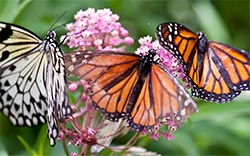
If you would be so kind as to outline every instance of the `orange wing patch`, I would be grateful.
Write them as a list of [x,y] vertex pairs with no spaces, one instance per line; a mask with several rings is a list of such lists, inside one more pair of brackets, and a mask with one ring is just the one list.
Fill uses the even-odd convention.
[[153,64],[152,69],[150,73],[146,78],[141,92],[131,113],[129,121],[135,124],[135,129],[140,130],[142,126],[149,129],[156,124],[161,117],[166,114],[170,114],[172,113],[176,115],[180,120],[184,121],[191,113],[196,111],[196,107],[195,103],[192,99],[186,92],[176,79],[171,76],[171,75],[158,65]]
[[234,85],[237,85],[243,81],[250,81],[250,53],[241,53],[243,52],[239,50],[217,42],[214,42],[210,41],[210,45],[211,49],[216,55],[219,59],[222,65],[222,66],[228,74],[228,75],[230,79]]
[[[126,106],[132,90],[138,78],[138,71],[136,67],[139,62],[140,57],[136,55],[119,53],[110,53],[104,52],[100,53],[88,52],[76,54],[66,53],[65,60],[68,59],[65,65],[69,67],[73,65],[75,68],[69,72],[74,75],[78,76],[82,79],[84,79],[90,82],[92,86],[91,93],[90,97],[93,101],[95,107],[106,113],[105,117],[111,120],[117,121],[120,118],[124,117],[126,113]],[[69,59],[72,55],[74,58]]]

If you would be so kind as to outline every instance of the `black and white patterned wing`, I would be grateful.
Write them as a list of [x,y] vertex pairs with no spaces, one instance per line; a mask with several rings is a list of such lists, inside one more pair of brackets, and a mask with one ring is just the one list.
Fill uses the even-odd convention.
[[33,126],[48,121],[48,136],[50,139],[51,145],[55,145],[55,139],[58,134],[58,127],[55,119],[63,119],[72,112],[67,102],[67,98],[65,92],[65,73],[63,55],[58,45],[55,40],[55,32],[51,31],[47,34],[46,39],[42,40],[32,32],[24,28],[11,24],[0,22],[0,109],[11,121],[15,125],[20,125]]

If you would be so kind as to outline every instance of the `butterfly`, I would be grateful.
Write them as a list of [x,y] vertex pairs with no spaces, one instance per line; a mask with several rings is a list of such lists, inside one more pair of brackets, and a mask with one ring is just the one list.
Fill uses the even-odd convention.
[[34,126],[47,121],[48,127],[48,136],[50,140],[50,145],[55,146],[55,140],[58,135],[58,130],[57,119],[61,120],[67,117],[72,111],[69,105],[65,91],[66,85],[66,78],[63,54],[55,39],[56,35],[54,31],[49,31],[44,41],[32,32],[22,27],[12,24],[0,22],[0,109],[3,114],[7,116],[14,125],[23,126],[21,125],[30,126]]
[[243,50],[237,49],[226,44],[208,40],[203,32],[194,33],[183,25],[175,23],[164,23],[159,25],[156,29],[156,35],[159,42],[162,46],[173,54],[179,61],[183,65],[187,78],[192,85],[192,95],[196,97],[204,99],[208,101],[214,101],[218,103],[221,103],[230,101],[240,94],[241,91],[250,90],[250,53]]
[[111,52],[96,52],[88,51],[65,53],[65,63],[67,71],[67,74],[74,75],[89,82],[91,86],[91,92],[89,96],[92,100],[94,107],[102,111],[106,119],[113,121],[117,121],[122,118],[125,118],[130,128],[136,131],[140,131],[144,129],[150,129],[166,114],[175,114],[177,119],[184,120],[192,113],[197,111],[197,107],[195,103],[189,95],[175,78],[168,73],[156,58],[156,50],[150,50],[147,55],[143,56],[131,53]]

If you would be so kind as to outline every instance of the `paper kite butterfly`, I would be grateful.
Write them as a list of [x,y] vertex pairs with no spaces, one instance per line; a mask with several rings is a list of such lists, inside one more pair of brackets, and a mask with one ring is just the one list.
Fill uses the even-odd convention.
[[66,79],[63,54],[55,39],[56,35],[54,31],[49,31],[46,36],[45,40],[40,39],[37,35],[30,31],[17,25],[1,22],[0,23],[0,109],[3,114],[7,116],[14,125],[23,126],[21,125],[32,126],[47,122],[48,126],[48,136],[50,140],[50,145],[55,146],[55,139],[58,134],[58,127],[56,119],[63,119],[72,112],[68,103],[65,91],[65,85]]

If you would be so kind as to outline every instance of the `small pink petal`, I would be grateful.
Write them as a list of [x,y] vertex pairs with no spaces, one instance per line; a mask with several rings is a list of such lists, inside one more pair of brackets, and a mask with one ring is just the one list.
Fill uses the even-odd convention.
[[126,37],[124,40],[124,42],[126,45],[130,45],[134,44],[134,39],[130,37]]
[[68,88],[69,90],[69,91],[73,92],[76,91],[78,86],[77,83],[73,83],[71,84],[70,84]]

